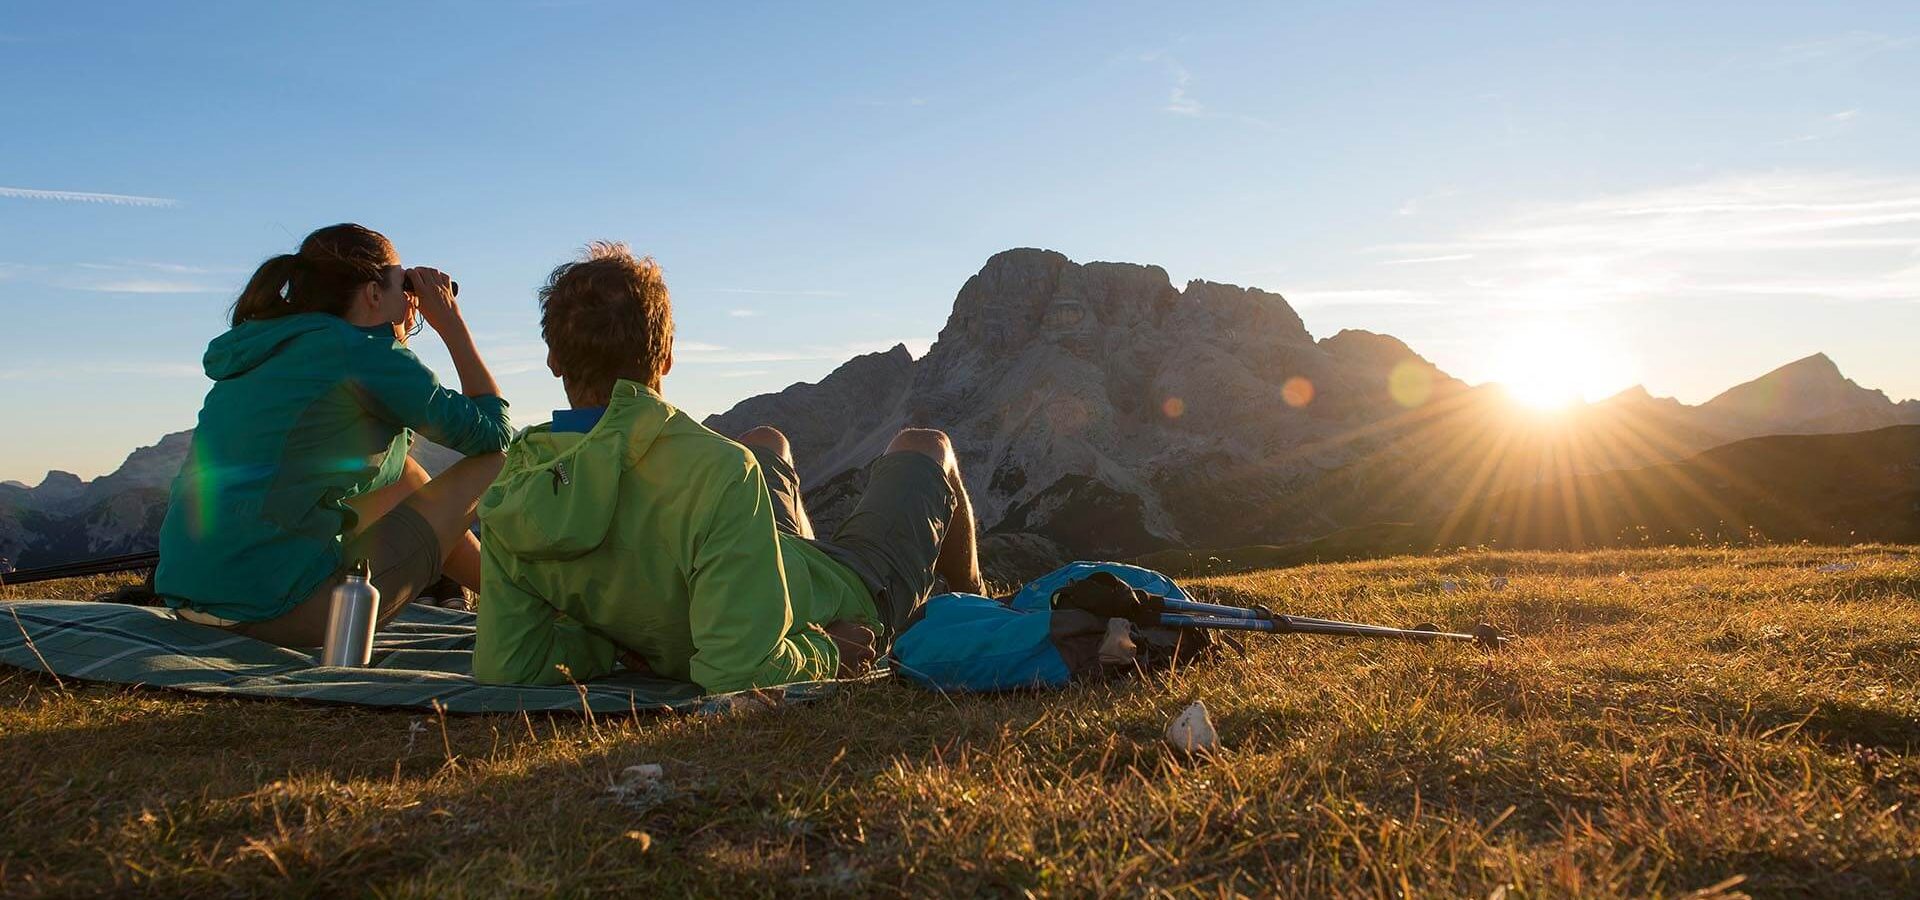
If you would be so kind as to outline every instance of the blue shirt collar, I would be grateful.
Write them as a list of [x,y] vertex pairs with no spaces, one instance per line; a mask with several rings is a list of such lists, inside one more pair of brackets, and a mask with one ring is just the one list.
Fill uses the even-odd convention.
[[585,433],[591,431],[607,412],[607,406],[561,409],[553,411],[551,429],[552,433]]

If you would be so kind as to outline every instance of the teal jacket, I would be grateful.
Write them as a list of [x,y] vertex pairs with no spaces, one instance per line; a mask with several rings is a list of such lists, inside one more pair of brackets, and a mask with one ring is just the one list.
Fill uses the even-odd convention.
[[211,341],[202,363],[213,384],[201,409],[189,456],[175,480],[161,534],[154,588],[168,603],[239,621],[263,621],[286,613],[340,567],[342,536],[356,524],[344,500],[393,484],[403,470],[413,430],[466,455],[500,451],[512,438],[506,402],[497,396],[468,397],[442,386],[433,373],[384,326],[361,328],[328,313],[308,313],[242,323]]
[[504,470],[480,501],[482,573],[474,674],[482,682],[556,684],[610,673],[622,649],[637,654],[657,674],[721,692],[835,677],[838,649],[818,627],[843,619],[880,627],[871,595],[856,574],[801,539],[777,531],[762,472],[749,450],[709,430],[637,382],[620,380],[602,420],[588,433],[555,433],[546,427],[531,428],[509,448]]

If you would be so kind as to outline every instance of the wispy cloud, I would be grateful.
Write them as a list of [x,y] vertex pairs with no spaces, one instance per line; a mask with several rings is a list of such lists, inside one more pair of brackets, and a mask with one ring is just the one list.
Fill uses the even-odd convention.
[[1272,123],[1256,116],[1237,113],[1225,113],[1212,110],[1189,91],[1194,75],[1180,60],[1163,49],[1140,54],[1137,58],[1137,62],[1160,65],[1169,80],[1166,99],[1159,108],[1162,112],[1190,118],[1227,119],[1269,130],[1273,128]]
[[248,271],[239,267],[190,265],[177,263],[134,260],[118,260],[110,263],[81,263],[76,267],[84,269],[106,271],[139,269],[178,275],[236,274]]
[[[1410,296],[1476,309],[1564,309],[1622,302],[1716,300],[1739,296],[1794,296],[1826,302],[1920,299],[1920,177],[1870,178],[1842,173],[1778,172],[1722,178],[1520,210],[1444,241],[1380,246],[1392,267],[1376,269],[1378,277],[1333,285],[1318,293],[1324,303]],[[1411,262],[1462,262],[1435,272]],[[1296,289],[1288,297],[1313,297]]]
[[201,378],[205,375],[201,366],[190,363],[140,362],[87,363],[83,362],[42,367],[18,366],[0,369],[0,381],[40,382],[53,383],[110,378]]
[[100,204],[145,207],[174,207],[179,201],[170,198],[108,193],[34,189],[4,186],[0,186],[0,198]]
[[759,289],[737,288],[709,288],[704,291],[710,293],[765,296],[841,297],[846,295],[845,291],[812,289]]
[[1828,140],[1838,137],[1847,132],[1863,110],[1859,108],[1851,108],[1823,116],[1812,123],[1808,130],[1779,142],[1787,145]]
[[754,369],[750,370],[739,370],[714,373],[717,377],[726,378],[736,378],[760,376],[770,374],[770,370],[762,369]]
[[1167,62],[1173,81],[1167,102],[1163,110],[1177,115],[1198,116],[1204,112],[1203,105],[1188,94],[1187,88],[1191,80],[1191,73],[1176,60],[1169,58]]
[[1920,39],[1915,36],[1897,36],[1873,31],[1858,30],[1787,45],[1780,50],[1777,60],[1778,64],[1789,65],[1817,63],[1854,62],[1884,53],[1902,50],[1916,46]]
[[238,289],[229,279],[210,277],[216,274],[230,275],[241,270],[163,262],[120,261],[109,263],[90,262],[52,265],[33,265],[0,262],[0,280],[16,279],[53,288],[104,293],[137,294],[181,294],[222,293]]
[[910,96],[905,98],[893,99],[867,98],[854,99],[854,105],[879,108],[916,108],[928,105],[927,98],[920,96]]
[[1286,291],[1285,296],[1289,303],[1300,308],[1339,306],[1417,306],[1438,304],[1440,299],[1414,289],[1383,288],[1308,287]]
[[758,311],[747,309],[732,309],[727,312],[727,316],[731,318],[748,318],[757,317],[761,315]]
[[888,350],[896,344],[906,344],[916,356],[924,352],[930,341],[916,338],[911,339],[863,342],[834,345],[811,345],[763,350],[734,348],[705,342],[675,340],[674,351],[676,364],[701,365],[744,365],[793,362],[844,361],[855,356]]
[[106,293],[146,294],[188,294],[216,292],[220,289],[192,282],[152,279],[116,279],[89,283],[71,285],[82,290]]
[[1453,188],[1443,188],[1420,196],[1409,199],[1396,209],[1396,214],[1400,216],[1413,216],[1421,213],[1432,202],[1457,196],[1459,191]]

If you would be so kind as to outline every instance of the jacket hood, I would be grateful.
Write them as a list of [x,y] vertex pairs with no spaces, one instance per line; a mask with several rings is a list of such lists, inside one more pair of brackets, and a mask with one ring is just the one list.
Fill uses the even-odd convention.
[[341,327],[345,321],[326,313],[304,313],[275,318],[250,320],[232,328],[214,339],[209,345],[203,357],[203,368],[210,379],[217,381],[235,377],[256,368],[277,353],[283,345],[305,334]]
[[588,433],[553,433],[547,425],[528,429],[509,447],[502,472],[479,501],[479,517],[490,540],[522,560],[562,560],[580,557],[601,546],[608,534],[618,502],[620,480],[649,449],[676,410],[647,387],[623,379],[615,384],[606,414]]

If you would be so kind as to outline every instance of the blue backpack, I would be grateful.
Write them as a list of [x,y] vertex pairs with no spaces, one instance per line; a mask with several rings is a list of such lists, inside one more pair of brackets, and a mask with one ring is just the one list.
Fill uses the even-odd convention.
[[1101,680],[1181,664],[1214,650],[1214,640],[1208,632],[1146,625],[1127,619],[1123,611],[1055,604],[1055,595],[1067,588],[1127,596],[1128,589],[1161,598],[1188,600],[1187,594],[1169,578],[1152,570],[1111,562],[1075,562],[1028,583],[1009,598],[998,600],[975,594],[946,593],[932,596],[894,642],[890,661],[897,674],[927,688],[953,692],[983,692],[1062,687],[1075,680]]

